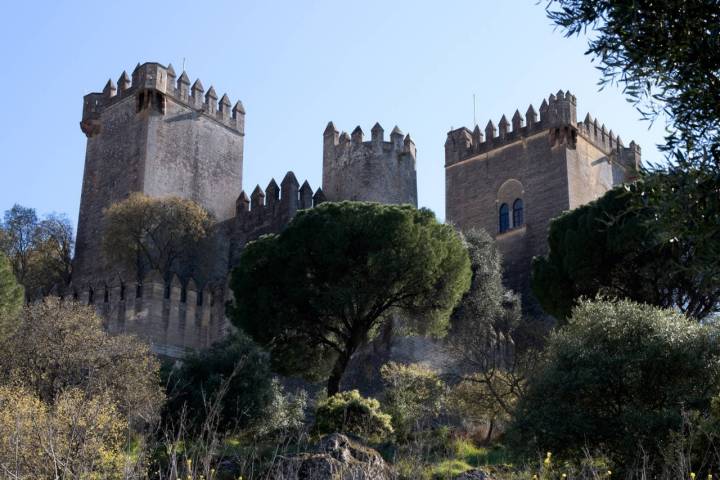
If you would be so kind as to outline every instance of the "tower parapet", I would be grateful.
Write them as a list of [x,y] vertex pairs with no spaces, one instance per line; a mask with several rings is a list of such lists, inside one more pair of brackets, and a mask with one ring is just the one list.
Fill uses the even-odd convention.
[[627,168],[638,168],[640,160],[640,148],[633,142],[626,148],[612,130],[608,131],[603,123],[602,126],[588,114],[583,122],[577,122],[577,101],[575,96],[568,91],[560,90],[542,101],[539,111],[539,118],[532,103],[528,108],[523,118],[518,108],[515,112],[510,123],[503,114],[497,129],[491,120],[487,123],[484,136],[477,125],[473,131],[463,127],[448,132],[445,145],[446,155],[446,167],[483,153],[500,148],[523,139],[527,139],[538,133],[549,131],[548,138],[551,146],[564,144],[574,149],[579,134],[590,143],[602,151],[612,160]]
[[323,191],[329,201],[355,200],[399,204],[407,203],[417,206],[416,153],[416,147],[409,134],[405,135],[397,126],[391,131],[389,141],[385,140],[383,128],[377,123],[372,127],[370,140],[365,142],[363,130],[358,125],[351,134],[338,132],[333,123],[329,122],[323,134]]
[[245,111],[241,101],[237,101],[233,107],[227,93],[223,95],[218,106],[218,97],[212,85],[206,94],[198,78],[190,89],[190,79],[184,70],[178,78],[172,65],[164,66],[155,62],[147,62],[142,65],[138,64],[133,71],[131,79],[124,71],[118,80],[118,88],[110,79],[102,92],[90,93],[84,96],[81,129],[89,137],[99,132],[101,127],[100,114],[106,109],[128,97],[137,94],[137,111],[150,108],[164,114],[165,98],[169,97],[193,110],[199,115],[203,115],[244,136]]

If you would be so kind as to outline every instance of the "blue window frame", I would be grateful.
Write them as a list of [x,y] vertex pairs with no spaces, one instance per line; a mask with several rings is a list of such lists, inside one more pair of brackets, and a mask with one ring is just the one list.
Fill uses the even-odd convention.
[[510,227],[509,208],[507,204],[503,203],[499,209],[499,232],[502,233],[508,231]]
[[524,224],[524,218],[523,199],[516,199],[513,204],[513,228],[518,228]]

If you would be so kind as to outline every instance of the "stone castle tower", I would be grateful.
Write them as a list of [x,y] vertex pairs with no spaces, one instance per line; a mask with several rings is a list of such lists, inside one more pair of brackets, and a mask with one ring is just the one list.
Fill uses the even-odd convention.
[[364,141],[364,133],[358,125],[349,136],[346,132],[339,133],[332,122],[329,122],[323,134],[323,191],[329,201],[350,200],[379,202],[393,204],[410,204],[417,207],[416,148],[409,134],[405,136],[396,125],[391,133],[389,142],[385,141],[383,128],[377,122],[371,130],[371,141]]
[[[314,191],[306,180],[301,186],[293,172],[286,172],[279,185],[273,178],[264,190],[258,184],[248,196],[242,188],[245,110],[239,100],[233,107],[226,94],[219,99],[213,86],[206,93],[199,79],[192,84],[184,71],[178,78],[172,66],[149,63],[137,66],[130,77],[123,71],[117,86],[110,80],[102,91],[84,96],[81,130],[88,136],[72,284],[62,294],[96,306],[111,333],[133,333],[148,341],[156,353],[172,358],[182,358],[188,351],[204,348],[226,335],[225,303],[233,297],[226,284],[232,268],[236,267],[245,244],[263,235],[282,231],[299,210],[315,207],[327,198],[321,187]],[[155,270],[140,278],[104,261],[102,247],[104,209],[136,192],[142,192],[153,197],[176,196],[192,199],[212,213],[216,219],[208,253],[204,251],[203,272],[175,272],[167,279]],[[417,205],[414,142],[395,128],[388,143],[384,141],[381,127],[373,128],[373,142],[364,142],[358,126],[351,142],[347,134],[324,134],[323,184],[332,190],[331,200],[366,200]]]
[[207,209],[220,221],[233,217],[235,212],[235,200],[241,191],[245,111],[241,101],[232,106],[227,94],[219,99],[212,85],[206,93],[199,79],[191,85],[186,71],[177,77],[172,65],[165,67],[155,62],[136,66],[131,78],[123,71],[116,86],[110,79],[101,93],[90,93],[84,97],[81,128],[87,137],[85,166],[78,226],[74,272],[76,280],[99,277],[103,274],[100,249],[103,210],[118,201],[125,199],[133,191],[157,197],[173,195],[192,199]]
[[632,142],[625,148],[621,139],[587,114],[583,122],[576,122],[576,97],[569,92],[560,91],[542,102],[538,115],[531,104],[524,117],[517,110],[509,122],[503,114],[496,128],[493,122],[489,121],[483,134],[478,126],[472,131],[464,127],[448,132],[445,147],[446,197],[446,219],[462,230],[480,226],[494,236],[503,255],[506,285],[515,290],[528,295],[532,257],[547,253],[547,234],[550,220],[562,213],[596,199],[614,186],[635,178],[640,162],[640,147]]

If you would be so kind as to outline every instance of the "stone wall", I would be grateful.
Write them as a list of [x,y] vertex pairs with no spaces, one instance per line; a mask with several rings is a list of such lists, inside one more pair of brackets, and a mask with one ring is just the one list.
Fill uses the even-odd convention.
[[102,134],[95,134],[88,137],[87,142],[81,201],[78,221],[74,265],[74,273],[76,277],[92,278],[100,274],[107,267],[102,257],[100,240],[102,236],[103,210],[112,204],[127,197],[129,192],[141,191],[143,182],[145,150],[141,139],[146,137],[147,123],[135,121],[135,100],[129,97],[117,102],[102,113]]
[[192,277],[183,283],[176,275],[169,282],[165,282],[159,272],[153,271],[140,282],[124,282],[118,279],[88,283],[81,287],[72,287],[65,295],[86,304],[94,305],[104,320],[105,328],[112,334],[124,333],[136,335],[148,342],[155,353],[172,358],[179,358],[191,351],[207,347],[225,335],[229,327],[225,318],[224,302],[229,297],[227,285],[216,286],[206,285],[200,289]]
[[153,113],[148,116],[147,140],[145,150],[145,167],[143,191],[150,196],[159,197],[174,195],[192,199],[204,207],[220,221],[233,217],[235,212],[235,201],[242,188],[243,136],[231,129],[173,99],[168,97],[164,114]]

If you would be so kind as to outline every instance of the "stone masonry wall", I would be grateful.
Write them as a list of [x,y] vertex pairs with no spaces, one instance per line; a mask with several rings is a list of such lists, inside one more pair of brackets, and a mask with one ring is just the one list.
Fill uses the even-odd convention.
[[89,136],[87,142],[80,210],[79,214],[74,263],[74,274],[76,278],[93,278],[104,274],[107,266],[103,260],[100,241],[102,236],[103,210],[112,204],[127,197],[130,192],[142,190],[143,180],[145,170],[143,165],[146,151],[144,147],[147,134],[147,123],[135,121],[136,113],[135,98],[127,97],[107,108],[102,115],[102,132]]
[[104,320],[104,326],[111,333],[134,334],[148,342],[155,353],[166,357],[179,358],[194,350],[206,348],[224,336],[228,329],[224,313],[224,299],[228,296],[226,287],[206,285],[201,290],[192,278],[183,283],[176,275],[169,282],[165,282],[159,272],[153,271],[140,282],[102,281],[86,284],[81,290],[73,289],[69,294],[82,303],[94,305]]
[[147,194],[156,197],[174,195],[192,199],[202,205],[220,221],[233,217],[235,212],[235,201],[242,188],[243,136],[232,130],[168,97],[164,114],[152,113],[148,118],[148,130],[143,191]]
[[229,261],[230,269],[237,265],[245,245],[263,235],[274,233],[280,233],[290,222],[299,210],[308,209],[318,205],[325,200],[324,192],[319,188],[314,194],[307,180],[300,186],[293,172],[287,172],[279,187],[273,178],[264,191],[257,185],[250,197],[243,191],[238,198],[236,204],[236,215],[232,220],[225,222],[229,237]]
[[[529,138],[477,156],[446,168],[446,219],[464,231],[474,227],[483,228],[495,237],[504,259],[505,277],[508,286],[519,291],[527,290],[528,267],[533,255],[544,253],[546,249],[546,230],[550,220],[560,212],[568,209],[567,170],[564,146],[550,146],[548,132],[541,132]],[[516,180],[521,186],[516,198],[523,198],[525,222],[521,228],[512,228],[503,234],[498,234],[498,210],[501,201],[499,197],[502,188],[509,180]]]

